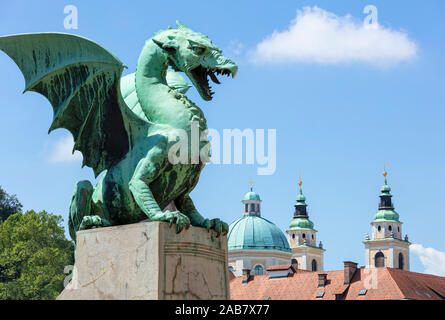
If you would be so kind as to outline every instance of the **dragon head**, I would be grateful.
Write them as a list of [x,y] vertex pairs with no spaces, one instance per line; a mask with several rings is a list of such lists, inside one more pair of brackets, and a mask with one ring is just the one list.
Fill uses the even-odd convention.
[[185,73],[191,81],[203,99],[208,101],[212,99],[213,92],[209,83],[209,78],[215,83],[220,84],[216,75],[220,74],[234,77],[239,69],[235,63],[221,54],[221,50],[213,44],[211,40],[206,36],[200,33],[194,31],[177,21],[177,29],[170,28],[156,34],[151,40],[166,52],[169,63],[175,71],[180,71]]

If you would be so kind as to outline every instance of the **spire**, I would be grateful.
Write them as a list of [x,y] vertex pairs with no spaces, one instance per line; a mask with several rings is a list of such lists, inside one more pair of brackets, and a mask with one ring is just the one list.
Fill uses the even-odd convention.
[[384,184],[381,188],[380,200],[379,209],[394,209],[391,198],[392,198],[391,192],[390,194],[391,189],[387,182],[387,177],[386,164],[384,164],[384,170],[383,174],[384,178]]
[[306,199],[302,191],[302,180],[300,175],[298,184],[299,186],[299,191],[296,198],[296,204],[294,205],[295,209],[293,219],[289,225],[289,230],[302,229],[313,229],[314,225],[312,221],[310,221],[307,212],[307,205],[305,201]]
[[306,199],[302,191],[302,183],[301,176],[300,176],[298,184],[299,186],[299,192],[296,198],[295,210],[294,217],[301,216],[306,216],[307,218],[307,208],[306,210],[307,205],[305,202]]
[[382,193],[384,192],[388,193],[392,190],[391,189],[387,183],[387,178],[386,163],[384,165],[384,170],[383,174],[384,178],[384,184],[381,189]]
[[387,181],[387,175],[386,166],[385,164],[383,173],[384,179],[384,183],[381,188],[380,201],[377,214],[376,213],[374,217],[374,221],[384,220],[388,220],[399,221],[399,217],[398,213],[394,210],[394,206],[392,202],[392,198],[391,189]]
[[251,180],[249,182],[250,186],[250,190],[252,193],[253,189],[253,181]]

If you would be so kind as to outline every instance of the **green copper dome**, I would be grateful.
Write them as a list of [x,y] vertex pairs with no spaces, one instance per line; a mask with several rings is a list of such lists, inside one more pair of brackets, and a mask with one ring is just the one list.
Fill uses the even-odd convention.
[[305,205],[305,203],[306,197],[303,195],[301,187],[297,196],[296,199],[297,204],[301,204]]
[[290,252],[290,248],[287,240],[283,232],[275,225],[271,222],[261,217],[252,215],[246,215],[232,223],[229,227],[228,240],[228,249],[231,250],[250,249],[271,250],[278,250],[286,252]]
[[311,229],[313,230],[314,225],[312,221],[308,220],[310,219],[306,217],[295,217],[291,222],[289,226],[290,231],[291,230],[296,229]]
[[384,184],[381,188],[381,192],[385,194],[389,194],[389,193],[391,190],[390,186],[387,184],[387,180],[385,178],[385,182]]
[[384,209],[380,210],[374,215],[374,221],[384,221],[388,220],[395,221],[399,221],[399,214],[394,210],[388,209],[390,210],[382,210]]
[[251,191],[247,193],[246,193],[243,199],[244,200],[260,200],[260,196],[256,193],[252,191]]

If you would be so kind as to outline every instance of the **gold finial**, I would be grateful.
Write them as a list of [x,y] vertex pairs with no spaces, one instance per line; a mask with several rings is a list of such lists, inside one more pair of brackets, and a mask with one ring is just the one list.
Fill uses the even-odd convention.
[[249,181],[250,187],[251,192],[253,189],[253,181],[251,180]]
[[299,175],[299,180],[298,184],[301,190],[302,184],[302,182],[301,175]]
[[384,163],[384,170],[383,175],[386,179],[387,174],[386,167],[386,163]]

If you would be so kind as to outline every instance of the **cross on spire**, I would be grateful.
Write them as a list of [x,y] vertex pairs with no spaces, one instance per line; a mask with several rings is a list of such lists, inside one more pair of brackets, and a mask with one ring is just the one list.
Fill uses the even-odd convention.
[[384,183],[386,186],[387,182],[387,174],[386,167],[386,163],[384,163],[384,170],[383,174],[384,178]]

